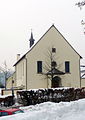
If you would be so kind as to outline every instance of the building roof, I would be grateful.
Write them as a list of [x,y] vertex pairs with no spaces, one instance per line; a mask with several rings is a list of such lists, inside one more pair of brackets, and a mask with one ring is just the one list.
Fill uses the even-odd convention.
[[55,68],[46,73],[46,75],[64,75],[65,73]]
[[16,66],[24,57],[25,59],[26,54],[28,54],[38,43],[47,33],[53,26],[58,32],[65,40],[70,46],[80,57],[81,58],[82,58],[79,54],[70,44],[64,37],[58,30],[54,25],[54,23],[45,33],[34,45],[30,48],[30,50],[25,53],[13,66]]

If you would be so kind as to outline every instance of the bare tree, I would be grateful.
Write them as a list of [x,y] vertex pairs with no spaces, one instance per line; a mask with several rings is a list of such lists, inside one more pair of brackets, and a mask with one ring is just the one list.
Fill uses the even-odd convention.
[[[43,64],[43,68],[45,72],[46,73],[41,73],[47,77],[45,78],[49,78],[51,81],[51,87],[57,87],[59,86],[55,85],[55,82],[58,82],[59,79],[61,79],[60,76],[66,74],[58,69],[63,65],[61,64],[57,64],[57,61],[56,61],[58,58],[56,54],[56,48],[53,48],[53,46],[50,50],[50,47],[46,53],[46,60],[44,66]],[[57,57],[57,58],[56,59],[56,57]],[[56,84],[57,84],[58,83],[56,83]]]
[[[85,0],[84,1],[76,3],[75,5],[77,5],[80,9],[81,10],[84,5],[85,7]],[[81,24],[83,28],[83,32],[85,36],[85,20],[81,20]]]
[[4,88],[4,86],[2,82],[0,80],[0,88]]
[[77,5],[80,9],[80,11],[85,4],[85,1],[81,1],[83,2],[79,2],[74,5]]
[[9,69],[8,68],[6,62],[5,60],[3,65],[5,66],[3,67],[0,66],[0,71],[2,71],[4,75],[5,81],[5,90],[6,88],[6,83],[7,79],[11,76],[13,72]]

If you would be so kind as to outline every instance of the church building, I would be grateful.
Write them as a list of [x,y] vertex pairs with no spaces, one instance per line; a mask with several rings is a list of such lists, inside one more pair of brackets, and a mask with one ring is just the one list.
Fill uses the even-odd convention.
[[46,88],[65,87],[81,87],[80,70],[80,59],[82,58],[76,51],[69,43],[64,37],[57,29],[53,24],[38,41],[35,45],[32,31],[31,33],[31,37],[29,41],[30,43],[30,50],[20,58],[18,58],[18,61],[14,64],[15,68],[15,77],[16,87],[24,86],[23,87],[23,89],[29,90],[30,89]]

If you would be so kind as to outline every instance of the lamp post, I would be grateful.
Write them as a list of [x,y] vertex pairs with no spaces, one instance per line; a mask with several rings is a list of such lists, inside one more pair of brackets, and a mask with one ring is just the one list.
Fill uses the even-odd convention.
[[12,95],[14,98],[14,90],[13,86],[14,82],[13,77],[12,78]]

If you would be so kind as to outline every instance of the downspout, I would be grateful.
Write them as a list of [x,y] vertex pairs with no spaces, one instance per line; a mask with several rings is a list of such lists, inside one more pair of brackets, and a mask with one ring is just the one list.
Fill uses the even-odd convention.
[[81,77],[80,66],[80,58],[79,60],[79,67],[80,79],[80,89],[81,87]]
[[26,92],[27,90],[27,58],[25,58],[26,62]]
[[[81,81],[82,83],[81,79],[82,81],[81,75],[81,71],[80,72],[80,87],[81,89],[82,85]],[[80,57],[79,62],[79,70],[82,70],[80,68],[80,59],[82,59],[81,55]]]

